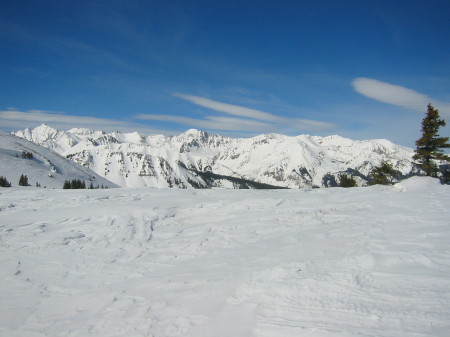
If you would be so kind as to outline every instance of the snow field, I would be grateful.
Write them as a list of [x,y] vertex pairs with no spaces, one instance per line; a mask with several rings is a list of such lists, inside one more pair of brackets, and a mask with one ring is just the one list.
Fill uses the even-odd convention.
[[0,336],[186,336],[190,337],[217,336],[302,336],[325,337],[369,336],[402,337],[448,336],[450,329],[450,223],[448,219],[450,188],[437,184],[433,179],[416,177],[395,186],[342,189],[338,188],[307,191],[295,190],[166,190],[154,189],[48,190],[32,188],[0,188]]

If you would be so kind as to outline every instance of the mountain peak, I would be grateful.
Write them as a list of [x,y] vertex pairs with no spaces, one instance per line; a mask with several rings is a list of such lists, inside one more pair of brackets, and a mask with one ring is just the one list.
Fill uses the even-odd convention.
[[189,136],[196,137],[208,135],[209,134],[205,131],[203,131],[193,128],[192,128],[180,134],[180,136],[184,135]]
[[94,131],[90,129],[86,128],[73,128],[67,131],[74,134],[84,135],[88,135],[94,133]]
[[45,123],[42,123],[42,124],[31,130],[34,131],[32,132],[44,134],[45,133],[51,133],[53,134],[58,132],[58,130]]

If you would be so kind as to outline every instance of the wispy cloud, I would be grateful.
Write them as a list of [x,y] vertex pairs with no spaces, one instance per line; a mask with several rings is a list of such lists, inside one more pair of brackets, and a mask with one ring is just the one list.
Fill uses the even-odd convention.
[[137,131],[145,133],[158,133],[167,134],[174,133],[162,130],[156,130],[148,128],[143,128],[142,125],[128,121],[101,118],[86,116],[78,116],[57,112],[41,110],[37,110],[21,111],[13,108],[0,112],[1,127],[5,130],[16,130],[28,127],[34,127],[40,124],[45,123],[59,129],[67,130],[67,129],[83,127],[93,129],[98,129],[106,131],[112,131],[117,130],[126,132],[131,131]]
[[171,122],[185,125],[196,128],[218,130],[253,132],[261,132],[268,131],[272,128],[271,124],[253,120],[249,120],[229,117],[207,116],[206,119],[199,119],[181,116],[165,115],[142,114],[136,115],[133,118],[145,120],[153,120]]
[[357,78],[352,81],[352,85],[355,91],[365,96],[381,102],[398,106],[421,112],[425,111],[427,104],[430,103],[434,104],[442,114],[450,115],[450,104],[437,101],[428,96],[414,90],[402,86],[391,84],[373,79],[367,78]]
[[191,102],[192,103],[204,107],[217,111],[229,114],[247,118],[251,118],[265,121],[274,122],[279,120],[279,117],[275,115],[258,110],[216,101],[209,99],[201,97],[189,95],[181,94],[174,94],[174,96]]
[[216,116],[207,116],[203,119],[169,115],[162,115],[142,114],[134,116],[134,118],[152,120],[167,121],[187,125],[194,127],[215,130],[219,130],[251,132],[282,132],[287,130],[296,131],[324,131],[334,129],[335,125],[331,123],[307,119],[283,117],[259,110],[217,101],[202,97],[177,93],[174,96],[190,102],[196,105],[213,110],[217,112],[238,117]]

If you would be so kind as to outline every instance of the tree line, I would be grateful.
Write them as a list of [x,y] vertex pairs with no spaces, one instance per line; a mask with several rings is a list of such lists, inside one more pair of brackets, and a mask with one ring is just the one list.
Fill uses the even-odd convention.
[[73,179],[71,180],[65,180],[63,185],[63,189],[87,189],[85,188],[92,189],[103,189],[108,187],[106,186],[101,185],[101,187],[97,185],[97,186],[94,187],[93,183],[91,181],[89,187],[86,187],[86,184],[84,180],[77,179]]
[[[91,181],[89,187],[87,187],[85,181],[83,180],[77,179],[73,179],[71,180],[65,180],[63,185],[63,189],[101,189],[107,188],[109,187],[103,185],[99,186],[98,185],[94,187],[93,183]],[[27,175],[22,174],[19,179],[18,184],[18,186],[30,186]],[[10,187],[12,186],[10,182],[8,181],[6,177],[2,176],[0,176],[0,187]],[[38,182],[36,182],[36,187],[41,187],[41,184]]]

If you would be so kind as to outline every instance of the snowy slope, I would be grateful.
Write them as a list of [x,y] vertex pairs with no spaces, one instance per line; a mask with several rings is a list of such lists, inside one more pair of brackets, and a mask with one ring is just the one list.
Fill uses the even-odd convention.
[[348,172],[355,174],[360,185],[367,183],[367,177],[373,166],[378,165],[384,160],[390,161],[394,167],[405,175],[413,173],[415,169],[412,160],[413,150],[392,143],[386,140],[355,141],[337,136],[322,137],[303,135],[292,137],[274,134],[261,135],[250,139],[228,138],[196,130],[190,130],[177,136],[167,137],[159,135],[146,136],[135,133],[123,133],[115,132],[108,134],[101,131],[93,131],[85,129],[74,129],[67,131],[59,131],[44,124],[39,127],[15,132],[16,135],[55,150],[121,186],[134,187],[150,186],[155,187],[208,187],[212,186],[235,187],[231,181],[205,181],[202,172],[210,172],[225,177],[233,177],[281,187],[295,188],[333,186],[338,182],[341,173]]
[[450,187],[441,185],[433,178],[413,177],[393,187],[372,186],[367,188],[259,191],[146,189],[64,190],[0,188],[0,336],[17,337],[69,336],[74,337],[96,336],[219,337],[346,337],[367,336],[390,337],[448,337],[450,329],[450,224],[449,220]]
[[[0,132],[0,176],[4,176],[13,186],[17,186],[19,179],[22,174],[28,176],[28,182],[31,186],[35,186],[38,182],[42,187],[53,188],[62,188],[65,180],[79,179],[85,181],[87,186],[92,182],[94,187],[118,187],[115,184],[101,177],[89,169],[73,162],[48,149],[18,137]],[[30,154],[28,159],[21,155],[26,153]]]

